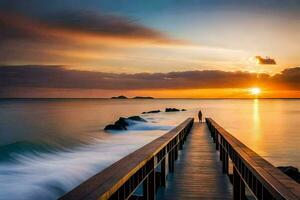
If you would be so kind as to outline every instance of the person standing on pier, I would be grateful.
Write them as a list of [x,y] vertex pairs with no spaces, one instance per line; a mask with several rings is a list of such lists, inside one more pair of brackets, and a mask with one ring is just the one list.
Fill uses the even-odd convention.
[[199,122],[202,122],[202,113],[200,109],[198,113]]

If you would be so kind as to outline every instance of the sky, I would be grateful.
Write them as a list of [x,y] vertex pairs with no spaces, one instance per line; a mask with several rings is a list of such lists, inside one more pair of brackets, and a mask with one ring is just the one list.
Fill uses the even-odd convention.
[[[153,96],[159,98],[251,98],[255,97],[278,98],[300,98],[300,0],[295,0],[190,0],[154,0],[150,1],[136,0],[54,0],[50,1],[32,0],[27,1],[17,0],[0,0],[0,97],[105,97],[118,95],[137,96]],[[251,88],[260,88],[261,92],[259,95],[251,93]]]

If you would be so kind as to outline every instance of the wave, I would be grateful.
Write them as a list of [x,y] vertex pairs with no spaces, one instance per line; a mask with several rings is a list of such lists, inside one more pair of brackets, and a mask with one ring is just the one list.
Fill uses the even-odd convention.
[[121,132],[122,134],[109,134],[104,138],[90,138],[89,143],[82,143],[80,142],[76,145],[65,145],[53,142],[49,143],[24,141],[11,144],[0,147],[0,184],[1,188],[0,195],[0,199],[10,200],[17,199],[23,200],[32,199],[56,199],[76,186],[85,180],[126,155],[158,137],[174,126],[161,125],[157,124],[153,118],[152,119],[147,122],[138,122],[130,120],[130,125],[126,131]]

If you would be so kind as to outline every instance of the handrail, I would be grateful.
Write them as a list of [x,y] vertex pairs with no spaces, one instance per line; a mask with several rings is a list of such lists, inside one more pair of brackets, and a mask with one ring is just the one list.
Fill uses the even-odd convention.
[[216,144],[216,149],[220,151],[220,158],[223,162],[223,172],[228,174],[228,157],[232,160],[233,168],[234,199],[244,199],[245,185],[247,186],[257,199],[279,199],[300,200],[300,185],[253,151],[245,145],[210,118],[206,118],[206,121],[211,133],[212,138]]
[[145,199],[155,199],[155,194],[156,184],[155,177],[157,177],[156,167],[160,166],[161,170],[160,174],[162,186],[164,185],[167,171],[166,165],[168,164],[169,172],[174,171],[174,161],[178,156],[178,150],[181,149],[184,142],[193,124],[194,118],[189,118],[167,133],[158,138],[132,153],[121,159],[89,179],[61,197],[60,200],[93,199],[129,199],[138,186],[143,182],[143,193]]

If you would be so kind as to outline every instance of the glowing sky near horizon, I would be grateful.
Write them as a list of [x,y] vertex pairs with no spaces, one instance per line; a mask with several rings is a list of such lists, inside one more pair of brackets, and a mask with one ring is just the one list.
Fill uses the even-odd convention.
[[[300,67],[300,2],[295,0],[247,0],[243,1],[231,0],[226,1],[216,0],[203,0],[187,1],[181,0],[149,1],[133,0],[129,1],[95,0],[80,1],[58,0],[47,2],[35,0],[29,1],[18,1],[0,0],[0,63],[2,67],[35,65],[40,67],[52,65],[63,66],[67,69],[71,70],[134,74],[139,73],[158,73],[212,70],[220,70],[226,72],[244,71],[255,73],[265,73],[273,76],[288,68]],[[257,57],[265,59],[265,63],[256,61]],[[274,60],[273,64],[269,62],[267,56]],[[10,90],[7,86],[1,90]],[[124,90],[125,94],[133,91]],[[189,88],[193,89],[208,89],[206,88]],[[107,95],[113,93],[106,90]],[[293,87],[293,91],[299,91]]]

